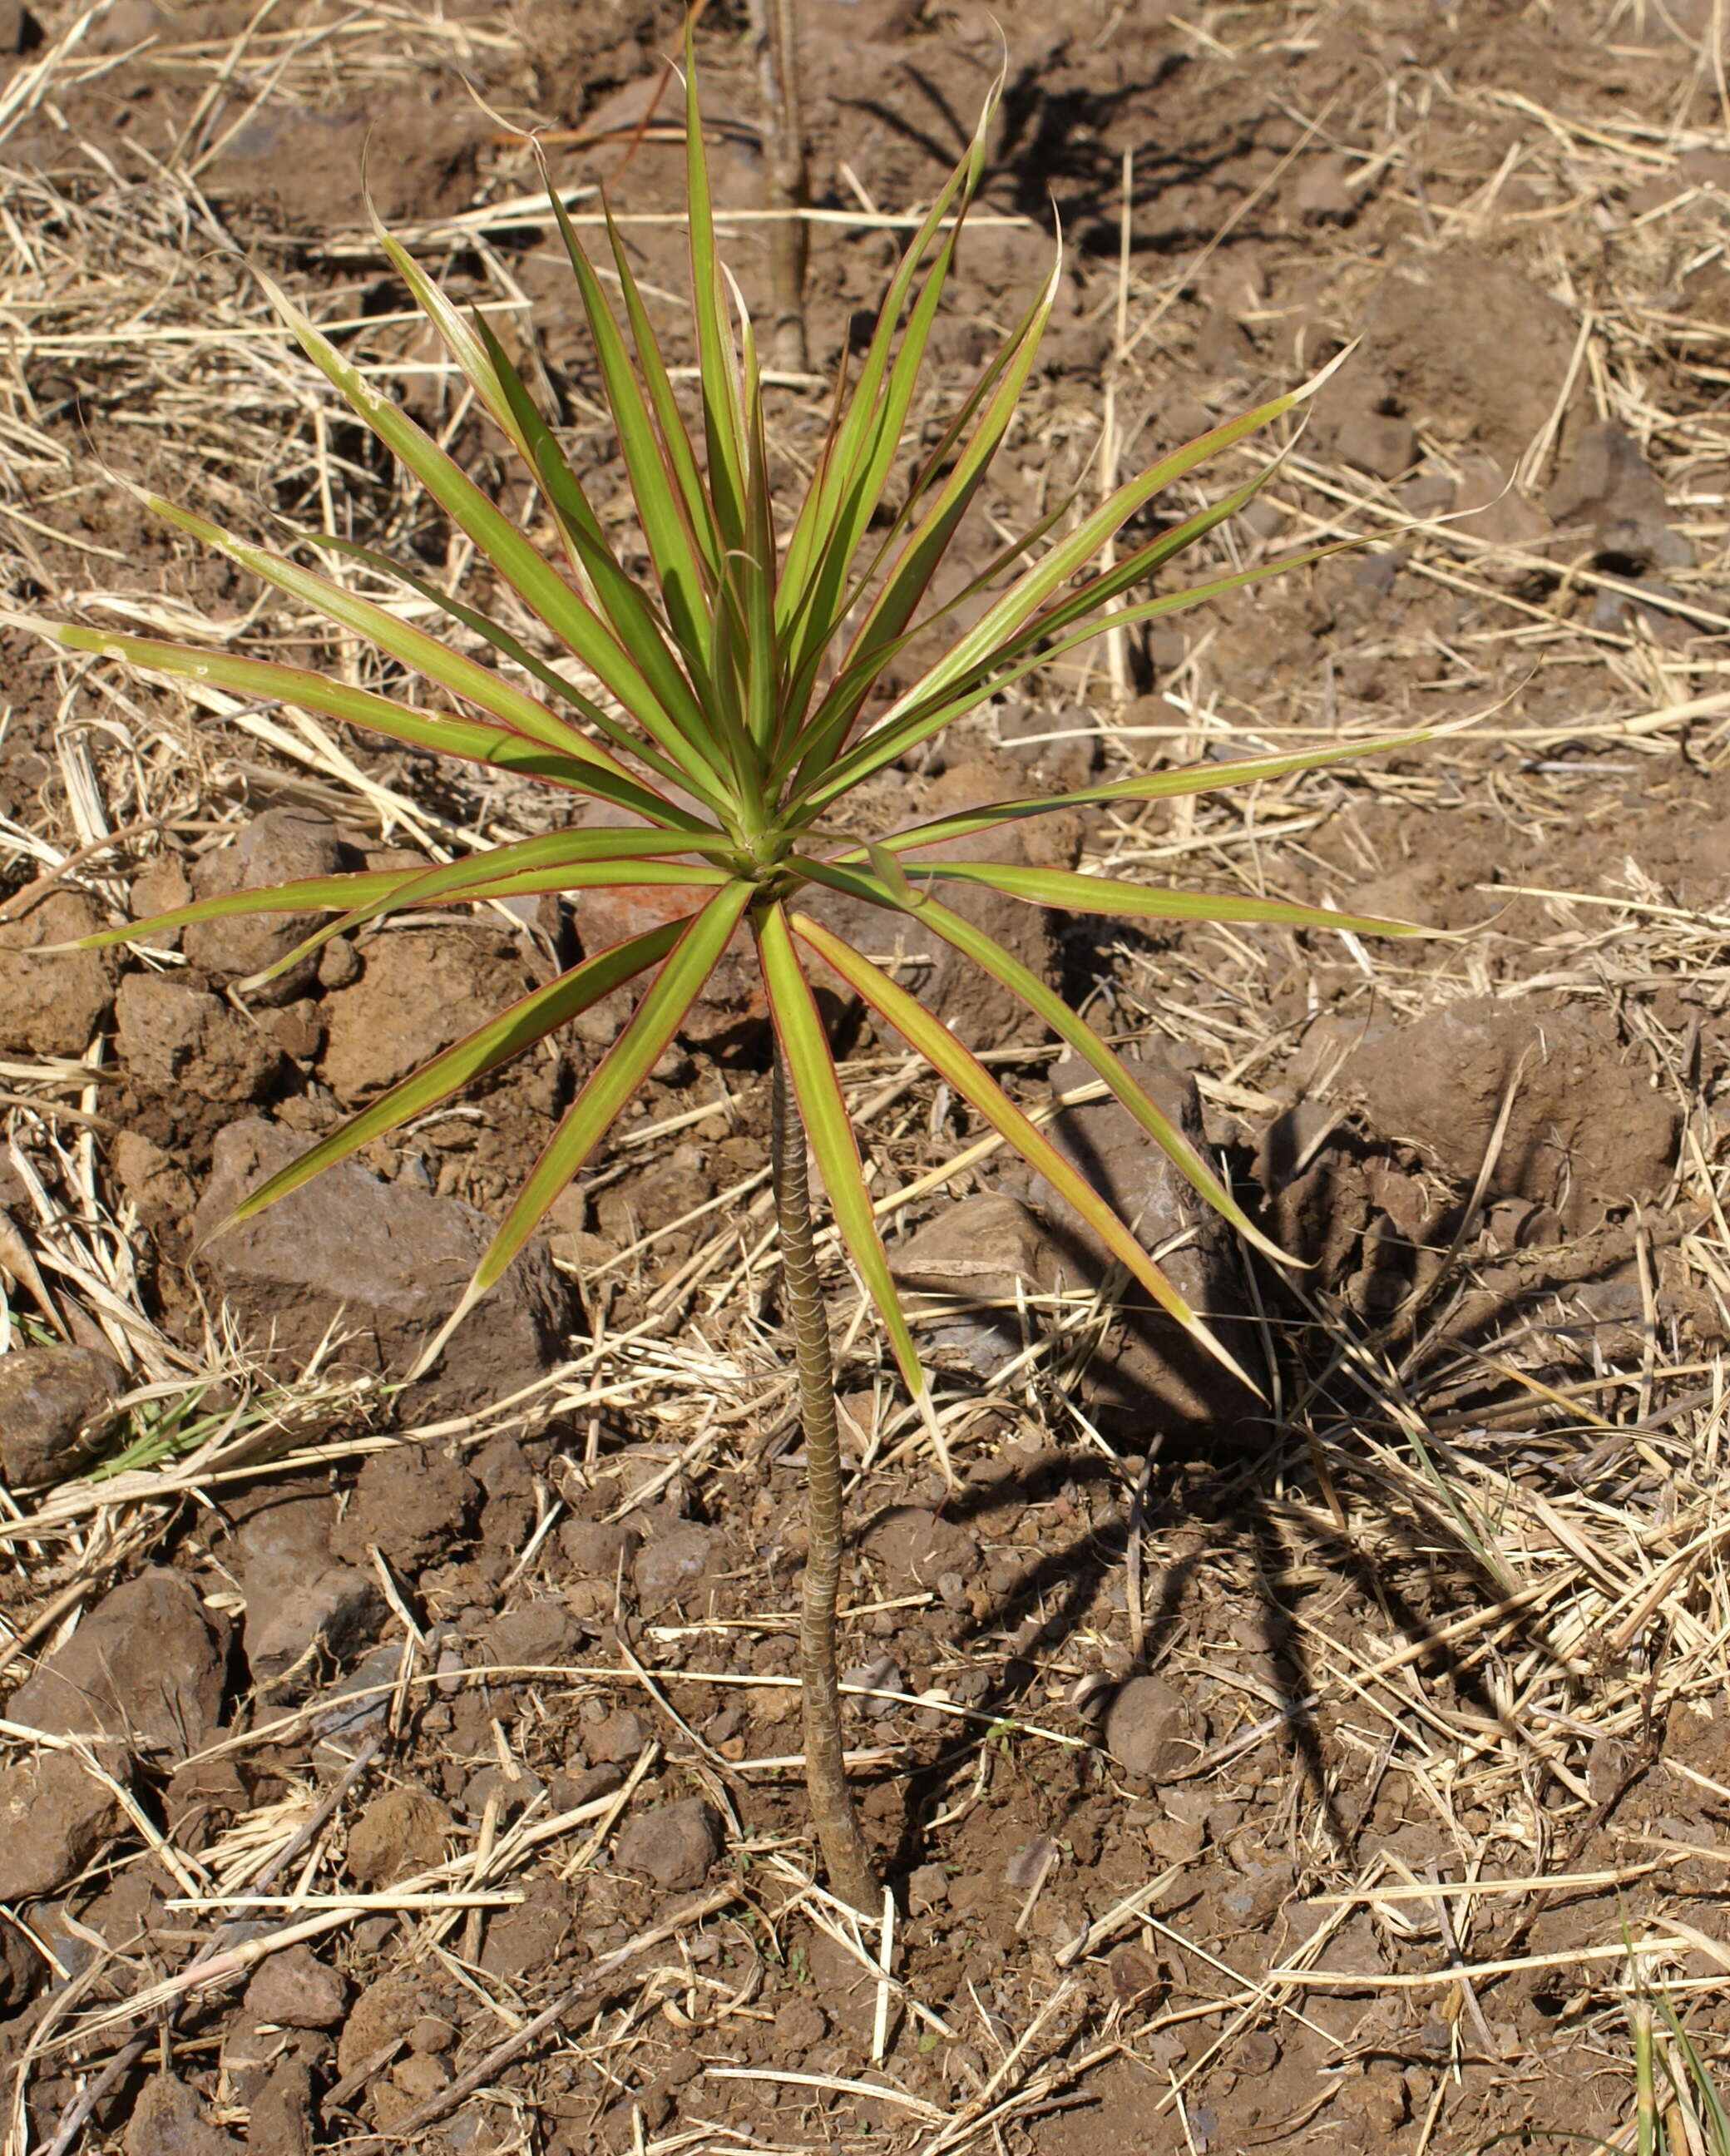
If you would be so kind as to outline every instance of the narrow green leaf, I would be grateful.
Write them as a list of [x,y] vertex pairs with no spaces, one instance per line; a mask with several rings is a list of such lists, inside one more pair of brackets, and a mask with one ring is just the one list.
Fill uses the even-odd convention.
[[287,882],[198,901],[119,927],[90,933],[60,948],[100,949],[137,942],[202,921],[267,913],[342,911],[377,900],[386,901],[413,880],[422,871],[413,869],[361,872]]
[[1254,1392],[1253,1383],[1146,1253],[1114,1211],[1003,1091],[977,1058],[938,1020],[874,963],[808,916],[793,915],[792,929],[865,999],[1065,1199],[1149,1294],[1215,1359]]
[[851,1122],[816,1004],[798,958],[783,911],[778,904],[754,916],[760,962],[774,1024],[803,1121],[841,1236],[885,1326],[905,1381],[916,1399],[926,1391],[926,1377],[892,1278],[863,1175]]
[[54,633],[62,644],[110,657],[141,670],[202,680],[247,698],[277,701],[362,727],[411,746],[575,790],[642,816],[659,827],[674,826],[701,835],[712,833],[712,826],[665,799],[585,742],[582,756],[565,747],[551,748],[502,724],[480,721],[449,713],[424,712],[314,671],[242,658],[223,651],[179,646],[76,625],[62,625]]
[[1209,793],[1235,785],[1259,783],[1362,757],[1386,754],[1419,744],[1433,737],[1427,729],[1414,732],[1278,755],[1180,767],[1055,794],[988,803],[911,828],[880,842],[896,853],[925,847],[1069,808],[1109,802],[1163,798]]
[[[1018,411],[1023,390],[1058,290],[1056,265],[1038,300],[1029,311],[978,425],[927,511],[910,536],[853,642],[841,670],[850,692],[841,698],[832,690],[810,722],[799,775],[819,771],[852,728],[867,687],[910,622],[981,485]],[[1018,589],[1060,549],[1055,547],[1012,588]],[[941,688],[946,660],[928,678]],[[907,701],[904,697],[886,716],[886,722]],[[955,649],[969,644],[971,631]]]
[[711,583],[723,549],[713,510],[672,385],[666,363],[645,305],[624,239],[603,197],[603,208],[638,362],[655,417],[664,454],[684,506],[686,517]]
[[[897,331],[924,256],[953,208],[958,229],[983,172],[988,133],[1002,92],[1002,70],[984,99],[973,138],[904,252],[881,305],[853,393],[844,395],[821,461],[788,541],[783,571],[781,622],[784,632],[803,614],[817,624],[835,617],[834,605],[812,603],[812,591],[820,569],[828,568],[835,595],[842,589],[855,550],[882,492],[901,440],[937,305],[952,264],[957,232],[949,233],[917,298],[916,316],[891,369],[890,359]],[[832,583],[836,563],[843,583]]]
[[909,879],[955,881],[980,885],[1032,904],[1117,917],[1229,922],[1258,922],[1373,935],[1412,935],[1424,932],[1409,924],[1242,894],[1213,894],[1171,887],[1146,886],[1110,877],[1006,863],[911,860],[902,858]]
[[631,1020],[587,1081],[511,1208],[482,1259],[462,1306],[444,1327],[444,1337],[501,1276],[561,1190],[567,1184],[658,1061],[715,968],[752,896],[752,886],[735,881],[681,925],[683,932],[639,1003]]
[[675,921],[598,952],[526,996],[436,1056],[336,1127],[244,1199],[230,1216],[229,1225],[249,1219],[365,1144],[424,1112],[463,1086],[501,1065],[655,963],[675,946],[685,924]]
[[1238,572],[1094,619],[1028,653],[1019,639],[1013,647],[1019,654],[1005,662],[990,656],[951,693],[939,693],[915,703],[894,723],[880,722],[805,788],[794,804],[801,809],[819,808],[1036,669],[1050,665],[1069,651],[1104,633],[1166,617],[1355,547],[1359,542],[1348,541],[1316,548],[1303,555]]
[[[916,919],[1004,985],[1076,1052],[1106,1084],[1201,1197],[1255,1247],[1281,1265],[1294,1262],[1259,1229],[1194,1146],[1155,1104],[1121,1058],[1051,988],[984,932],[927,896],[918,905]],[[878,905],[906,905],[886,879],[877,885],[860,873],[797,859],[789,865],[806,870],[820,884]]]
[[736,357],[727,328],[713,219],[713,205],[697,91],[692,18],[687,18],[685,37],[685,125],[687,198],[693,300],[700,382],[708,459],[708,488],[724,552],[746,542],[744,413],[738,388]]
[[422,677],[491,715],[501,724],[528,738],[612,771],[623,771],[616,758],[588,741],[577,728],[495,673],[369,601],[359,598],[316,572],[307,570],[280,555],[239,540],[198,515],[156,496],[146,496],[149,507],[188,534],[223,553],[249,572],[302,602],[331,621],[358,634]]
[[1068,580],[1088,565],[1128,519],[1185,473],[1292,409],[1310,391],[1306,388],[1277,397],[1188,444],[1115,489],[1110,497],[1019,579],[914,689],[909,690],[884,716],[891,724],[911,702],[954,683],[983,657],[994,650]]
[[[356,906],[344,915],[320,927],[295,948],[240,985],[253,989],[286,972],[343,933],[394,911],[545,892],[606,888],[668,887],[714,891],[735,880],[725,869],[676,860],[646,859],[641,852],[620,850],[641,833],[561,833],[475,855],[420,872],[402,888]],[[588,852],[582,843],[586,839],[613,841]],[[677,838],[667,842],[669,848],[682,844]]]
[[548,194],[580,295],[637,511],[670,624],[685,651],[706,659],[709,640],[706,578],[677,485],[673,485],[641,380],[588,257],[549,177]]
[[273,303],[304,349],[367,425],[415,477],[536,614],[596,676],[655,744],[678,765],[687,785],[720,812],[728,799],[701,708],[642,594],[605,552],[593,548],[585,562],[609,619],[603,619],[439,445],[408,415],[368,383],[273,282],[262,279]]

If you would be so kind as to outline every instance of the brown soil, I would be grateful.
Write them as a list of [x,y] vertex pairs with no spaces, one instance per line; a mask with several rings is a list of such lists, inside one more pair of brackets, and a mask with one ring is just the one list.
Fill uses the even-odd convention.
[[[332,946],[263,998],[234,983],[288,947],[276,923],[196,933],[120,960],[44,952],[92,924],[266,875],[419,859],[549,811],[528,791],[70,661],[33,632],[74,613],[305,658],[300,622],[152,521],[125,488],[172,493],[241,530],[336,525],[429,572],[472,577],[434,518],[321,400],[270,326],[247,259],[280,277],[508,490],[366,226],[361,157],[379,208],[465,298],[495,303],[556,403],[593,498],[624,516],[624,479],[531,162],[500,123],[535,121],[572,187],[611,177],[651,288],[681,283],[678,162],[650,103],[679,12],[621,0],[457,0],[439,9],[106,0],[0,8],[0,2062],[10,2152],[848,2148],[1114,2155],[1635,2145],[1631,2015],[1660,1991],[1715,2063],[1730,2040],[1718,1852],[1730,1801],[1721,1562],[1730,432],[1722,406],[1722,69],[1702,0],[1168,0],[997,10],[1009,49],[982,215],[938,331],[926,424],[957,394],[1046,268],[1055,213],[1066,266],[1048,352],[1003,462],[976,568],[1006,531],[1097,485],[1107,388],[1119,464],[1148,460],[1355,342],[1281,472],[1213,557],[1221,567],[1344,535],[1373,543],[1099,653],[888,778],[887,814],[1208,754],[1452,725],[1438,742],[1260,790],[1029,828],[1029,858],[1379,911],[1416,923],[1411,942],[987,920],[1093,1014],[1307,1270],[1281,1275],[1199,1220],[1115,1111],[1079,1106],[1053,1126],[1241,1347],[1266,1400],[1221,1387],[1151,1313],[1051,1193],[988,1156],[943,1176],[982,1133],[825,986],[963,1480],[937,1480],[831,1251],[853,1482],[845,1584],[859,1789],[896,1914],[862,1928],[813,1886],[798,1778],[793,1614],[803,1543],[764,1188],[764,1025],[747,972],[724,973],[490,1312],[395,1387],[618,1016],[607,1010],[257,1223],[203,1241],[237,1192],[586,941],[620,932],[597,898]],[[815,362],[876,301],[896,242],[880,214],[928,200],[998,64],[998,32],[933,0],[805,0]],[[908,981],[1033,1104],[1077,1081],[1014,1011],[921,950]],[[762,189],[755,66],[732,9],[700,39],[728,208]],[[791,472],[820,439],[824,398],[775,392],[774,451]],[[1708,2146],[1681,2056],[1660,2028],[1673,2148]],[[727,243],[749,299],[766,297],[761,226]]]

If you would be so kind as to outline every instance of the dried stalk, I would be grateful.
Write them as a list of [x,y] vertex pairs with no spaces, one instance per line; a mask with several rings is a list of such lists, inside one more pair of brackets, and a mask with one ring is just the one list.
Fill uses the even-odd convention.
[[807,1464],[808,1538],[798,1650],[806,1780],[814,1825],[834,1893],[874,1917],[881,1907],[881,1889],[849,1792],[844,1766],[837,1655],[837,1614],[842,1542],[842,1496],[837,1414],[829,1338],[815,1254],[804,1129],[778,1045],[772,1089],[771,1165],[778,1227],[786,1315],[793,1330]]
[[808,203],[808,176],[793,0],[752,0],[762,86],[767,208],[773,213],[769,238],[773,334],[771,345],[772,363],[777,369],[799,374],[810,371],[804,305],[808,234],[802,212]]

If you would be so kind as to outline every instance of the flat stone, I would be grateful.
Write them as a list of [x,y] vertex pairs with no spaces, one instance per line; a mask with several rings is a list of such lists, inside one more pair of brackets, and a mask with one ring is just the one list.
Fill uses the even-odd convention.
[[[216,1137],[210,1178],[193,1219],[201,1266],[260,1343],[272,1340],[276,1358],[295,1369],[305,1366],[334,1320],[344,1339],[327,1363],[401,1375],[458,1303],[494,1229],[474,1209],[402,1181],[382,1183],[352,1159],[340,1163],[253,1219],[219,1234],[240,1198],[305,1151],[310,1141],[258,1117],[230,1123]],[[454,1336],[435,1369],[411,1394],[417,1412],[458,1413],[487,1404],[529,1383],[558,1358],[577,1317],[572,1291],[536,1238]]]
[[87,1347],[57,1344],[14,1348],[0,1358],[0,1460],[8,1486],[15,1489],[53,1482],[76,1471],[96,1450],[114,1399],[126,1386],[125,1374],[110,1358]]
[[[201,899],[340,872],[346,864],[335,823],[318,812],[301,807],[267,810],[240,830],[231,844],[199,860],[191,877],[195,895]],[[191,964],[223,978],[250,977],[288,955],[326,916],[312,913],[270,913],[189,924],[182,932],[182,947]],[[306,993],[317,975],[316,953],[274,980],[247,992],[248,1000],[266,1005],[284,1004]]]
[[81,1056],[108,1014],[113,993],[109,961],[98,952],[54,951],[34,956],[39,946],[68,943],[104,927],[107,918],[90,899],[79,892],[53,892],[15,920],[0,924],[0,1052],[40,1055]]
[[614,1847],[614,1860],[620,1869],[641,1874],[663,1892],[686,1892],[700,1885],[721,1851],[721,1836],[712,1811],[702,1798],[691,1798],[634,1815],[619,1833]]
[[187,1576],[164,1568],[152,1568],[114,1589],[88,1613],[69,1640],[42,1660],[34,1674],[13,1692],[6,1711],[10,1720],[54,1733],[95,1733],[177,1759],[196,1749],[219,1723],[226,1678],[229,1630],[227,1619],[207,1609]]
[[120,1806],[111,1790],[90,1775],[75,1757],[65,1752],[44,1751],[36,1758],[0,1770],[0,1901],[11,1905],[54,1895],[76,1876],[120,1825]]
[[318,1959],[306,1945],[293,1945],[266,1958],[248,1984],[244,1997],[244,2008],[260,2020],[297,2029],[321,2029],[336,2026],[343,2018],[348,1998],[348,1983],[338,1971]]

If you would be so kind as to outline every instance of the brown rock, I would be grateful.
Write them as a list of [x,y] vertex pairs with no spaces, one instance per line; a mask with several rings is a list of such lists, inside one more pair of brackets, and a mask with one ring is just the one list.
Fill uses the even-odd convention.
[[[1507,263],[1466,254],[1428,254],[1402,263],[1383,278],[1365,311],[1363,369],[1383,379],[1397,396],[1399,407],[1417,426],[1452,442],[1474,442],[1511,470],[1548,420],[1566,382],[1576,341],[1576,323],[1570,311]],[[1570,403],[1567,425],[1585,401],[1578,388]]]
[[1459,459],[1460,479],[1453,506],[1460,516],[1459,531],[1494,548],[1527,552],[1540,550],[1553,534],[1549,516],[1512,485],[1508,472],[1494,458],[1480,453],[1468,453]]
[[1158,1781],[1193,1763],[1194,1748],[1181,1741],[1183,1720],[1181,1698],[1166,1681],[1155,1676],[1133,1678],[1120,1689],[1107,1714],[1105,1729],[1106,1748],[1127,1773]]
[[1505,1090],[1518,1073],[1511,1116],[1486,1194],[1496,1198],[1522,1197],[1557,1209],[1571,1229],[1587,1225],[1607,1207],[1656,1196],[1667,1183],[1676,1140],[1676,1111],[1620,1045],[1614,1018],[1599,1010],[1548,1011],[1480,997],[1455,1003],[1366,1045],[1346,1060],[1335,1085],[1336,1096],[1360,1101],[1374,1130],[1386,1138],[1417,1144],[1457,1183],[1471,1183],[1482,1165]]
[[124,2137],[125,2156],[240,2156],[241,2144],[211,2123],[193,2091],[171,2076],[159,2074],[146,2083],[135,2106]]
[[480,1497],[479,1486],[459,1464],[433,1446],[417,1444],[371,1455],[362,1467],[351,1502],[332,1536],[332,1549],[338,1558],[354,1564],[368,1563],[372,1548],[377,1547],[394,1567],[412,1575],[464,1533]]
[[[1241,1364],[1254,1351],[1253,1337],[1240,1310],[1232,1233],[1120,1101],[1109,1100],[1066,1106],[1047,1127],[1046,1135],[1074,1169],[1106,1200],[1146,1251],[1179,1243],[1158,1261],[1166,1278]],[[1143,1428],[1151,1410],[1159,1428],[1218,1426],[1250,1411],[1254,1396],[1133,1285],[1122,1297],[1119,1317],[1096,1349],[1088,1373],[1094,1412]],[[1070,1292],[1101,1283],[1111,1261],[1106,1246],[1073,1206],[1042,1177],[1016,1164],[999,1178],[1044,1214],[1057,1254],[1056,1275]],[[1191,1075],[1161,1056],[1125,1051],[1122,1060],[1154,1106],[1205,1157],[1200,1098]],[[1065,1058],[1047,1074],[1054,1095],[1074,1089],[1092,1074],[1080,1060]]]
[[336,2026],[342,2019],[349,1992],[347,1982],[339,1972],[318,1960],[309,1947],[296,1944],[273,1955],[262,1963],[247,1986],[244,1997],[244,2008],[261,2021],[296,2029],[321,2029]]
[[197,1198],[191,1179],[165,1149],[136,1132],[123,1131],[116,1136],[108,1158],[114,1177],[146,1225],[182,1219],[193,1211]]
[[716,1530],[696,1523],[685,1522],[649,1540],[638,1553],[632,1570],[639,1606],[645,1615],[657,1615],[695,1589],[710,1568],[720,1539]]
[[[203,1266],[239,1316],[290,1364],[302,1368],[334,1319],[345,1337],[335,1363],[401,1374],[457,1303],[493,1233],[485,1217],[456,1200],[439,1199],[405,1182],[382,1183],[352,1160],[341,1163],[244,1224],[216,1234],[243,1194],[304,1151],[308,1141],[255,1117],[228,1126],[215,1140],[211,1177],[193,1220]],[[491,1402],[528,1383],[558,1357],[575,1316],[569,1288],[536,1239],[454,1337],[439,1365],[413,1396],[418,1408],[453,1413]]]
[[90,1774],[74,1756],[64,1752],[44,1751],[34,1758],[0,1771],[0,1902],[14,1904],[52,1895],[74,1879],[119,1825],[121,1808],[111,1791]]
[[219,1722],[225,1680],[229,1628],[226,1619],[206,1609],[189,1579],[177,1572],[155,1567],[111,1591],[85,1618],[69,1640],[44,1658],[33,1676],[13,1692],[7,1711],[10,1720],[54,1733],[98,1732],[136,1747],[180,1758],[199,1746]]
[[14,1489],[52,1482],[75,1471],[96,1449],[114,1398],[125,1389],[125,1374],[108,1357],[86,1347],[63,1345],[18,1348],[0,1358],[0,1459],[7,1484]]
[[290,2056],[278,2062],[249,2103],[247,2138],[248,2156],[308,2156],[313,2144],[311,2073],[305,2061]]
[[416,1784],[406,1784],[374,1797],[362,1808],[349,1833],[347,1864],[351,1875],[364,1887],[382,1887],[395,1880],[434,1867],[444,1861],[445,1839],[453,1826],[448,1810]]
[[[316,811],[299,807],[269,809],[242,829],[229,845],[203,858],[191,878],[195,893],[200,899],[338,872],[344,865],[336,824]],[[321,914],[270,914],[191,924],[182,932],[183,947],[191,963],[208,973],[223,977],[249,977],[288,954],[321,922]],[[305,993],[316,976],[316,954],[265,985],[248,990],[249,1000],[264,1004],[284,1004]]]
[[921,1507],[896,1507],[871,1528],[865,1538],[865,1548],[884,1568],[895,1591],[933,1587],[942,1575],[952,1571],[965,1575],[973,1569],[978,1557],[976,1538],[962,1527]]
[[221,1102],[256,1100],[270,1091],[281,1073],[282,1058],[277,1048],[249,1021],[218,997],[188,988],[168,975],[136,973],[122,980],[115,1001],[119,1053],[130,1076],[142,1087],[166,1093],[182,1087],[208,1101]]
[[1017,1199],[994,1192],[970,1197],[945,1209],[889,1253],[891,1270],[899,1284],[916,1291],[909,1299],[910,1312],[923,1317],[921,1337],[932,1353],[958,1359],[977,1377],[989,1378],[1024,1348],[1021,1302],[1034,1306],[1057,1291],[1063,1270],[1060,1255],[1040,1221]]
[[[373,1637],[385,1614],[385,1601],[369,1563],[344,1564],[331,1548],[336,1510],[333,1496],[291,1483],[270,1489],[237,1528],[228,1558],[246,1601],[243,1640],[254,1681],[280,1699],[304,1696],[319,1672],[311,1650],[320,1644],[326,1655],[345,1661]],[[293,1671],[292,1691],[283,1688],[290,1671]]]
[[645,1876],[654,1886],[665,1892],[686,1892],[699,1886],[720,1853],[721,1838],[713,1813],[702,1798],[691,1798],[633,1816],[619,1832],[615,1845],[615,1861],[620,1869]]
[[0,1052],[74,1057],[83,1054],[107,1014],[113,996],[108,963],[97,952],[59,951],[33,956],[39,945],[65,943],[95,932],[105,925],[104,916],[92,901],[78,891],[54,891],[14,920],[0,924]]
[[1616,557],[1640,568],[1684,568],[1694,566],[1695,549],[1684,535],[1672,527],[1671,511],[1662,485],[1631,435],[1608,421],[1585,429],[1546,497],[1545,508],[1558,526],[1587,527],[1600,556]]
[[361,978],[325,999],[326,1041],[320,1073],[341,1098],[352,1101],[382,1091],[506,1007],[533,985],[532,973],[499,937],[484,930],[438,929],[382,933],[362,946]]
[[1384,480],[1394,480],[1409,470],[1417,454],[1417,434],[1409,421],[1373,410],[1360,410],[1348,415],[1340,424],[1335,438],[1335,450],[1342,462]]
[[599,1764],[621,1763],[635,1760],[649,1739],[649,1731],[640,1716],[630,1710],[617,1710],[583,1732],[583,1744],[591,1761]]

